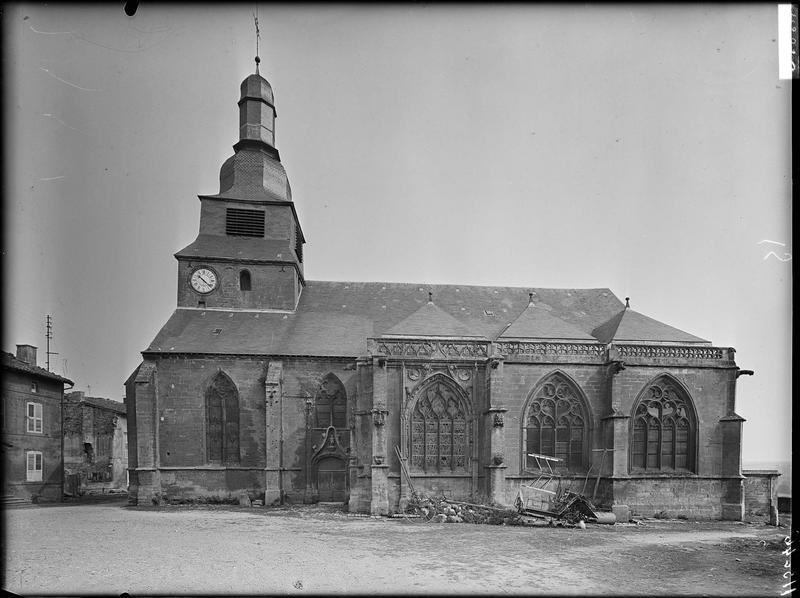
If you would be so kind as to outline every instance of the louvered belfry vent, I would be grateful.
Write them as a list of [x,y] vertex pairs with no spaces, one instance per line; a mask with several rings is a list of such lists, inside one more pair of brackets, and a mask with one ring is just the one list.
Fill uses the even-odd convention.
[[263,237],[265,232],[265,215],[264,211],[230,208],[226,208],[226,234],[234,236]]

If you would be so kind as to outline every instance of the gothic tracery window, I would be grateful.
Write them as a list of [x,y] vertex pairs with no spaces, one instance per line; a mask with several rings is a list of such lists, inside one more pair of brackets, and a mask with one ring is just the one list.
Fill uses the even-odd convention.
[[464,403],[450,387],[440,381],[435,381],[420,390],[410,418],[411,445],[410,458],[412,468],[432,473],[463,471],[467,469],[469,444],[467,415]]
[[347,427],[346,418],[346,395],[345,390],[340,380],[334,374],[329,374],[324,377],[316,396],[315,401],[316,428],[326,428],[329,426],[333,426],[338,429],[343,429]]
[[238,392],[232,380],[221,371],[214,377],[205,394],[207,424],[206,428],[207,444],[207,455],[209,463],[230,464],[236,464],[240,463],[239,440],[239,405]]
[[649,386],[635,408],[632,426],[633,430],[631,446],[631,470],[673,470],[694,471],[693,442],[696,427],[689,397],[674,383],[666,377],[661,377]]
[[530,464],[532,460],[527,455],[532,453],[554,457],[562,460],[559,466],[571,471],[584,470],[587,463],[586,453],[588,433],[587,413],[579,392],[565,376],[557,373],[547,378],[535,392],[527,407],[524,419],[524,463]]

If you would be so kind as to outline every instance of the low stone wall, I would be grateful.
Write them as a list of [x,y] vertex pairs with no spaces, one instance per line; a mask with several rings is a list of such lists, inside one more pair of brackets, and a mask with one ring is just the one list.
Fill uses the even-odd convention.
[[777,470],[743,470],[744,479],[745,507],[745,517],[762,517],[769,518],[774,509],[777,514],[777,479],[780,474]]
[[699,519],[741,519],[741,500],[737,501],[737,496],[741,496],[741,480],[736,478],[666,477],[638,477],[629,479],[618,479],[613,481],[613,494],[615,504],[628,505],[632,516]]
[[251,500],[264,500],[264,470],[259,468],[252,469],[246,468],[235,469],[209,468],[187,468],[185,469],[163,469],[159,472],[148,470],[141,470],[137,472],[138,485],[131,485],[130,493],[135,495],[139,505],[154,503],[178,501],[215,502],[236,502],[241,494],[246,493]]

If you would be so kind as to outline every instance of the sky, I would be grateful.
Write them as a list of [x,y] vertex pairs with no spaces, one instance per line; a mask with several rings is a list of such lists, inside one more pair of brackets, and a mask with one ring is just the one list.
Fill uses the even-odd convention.
[[778,79],[776,5],[697,5],[391,5],[167,4],[142,2],[132,18],[119,2],[93,5],[5,4],[3,17],[4,201],[4,351],[14,352],[16,343],[39,346],[39,365],[45,365],[45,316],[53,317],[51,370],[75,381],[75,389],[121,401],[124,382],[176,305],[177,263],[172,255],[195,239],[199,223],[199,195],[219,192],[219,168],[238,139],[239,84],[254,69],[256,9],[260,28],[261,72],[273,86],[277,110],[276,139],[307,243],[304,250],[306,279],[532,287],[608,288],[637,311],[724,347],[735,347],[737,364],[756,373],[738,379],[736,412],[744,418],[743,460],[787,460],[791,453],[791,121],[790,82]]

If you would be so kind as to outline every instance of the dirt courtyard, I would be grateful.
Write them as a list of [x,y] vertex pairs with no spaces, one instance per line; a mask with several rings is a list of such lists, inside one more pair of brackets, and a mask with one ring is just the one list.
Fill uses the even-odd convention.
[[5,567],[3,589],[19,594],[232,594],[428,593],[674,595],[780,595],[784,582],[784,538],[789,528],[730,522],[644,521],[645,525],[589,525],[587,529],[423,523],[416,524],[397,519],[360,517],[303,506],[267,509],[228,506],[208,507],[129,507],[121,501],[98,504],[69,504],[5,510]]

